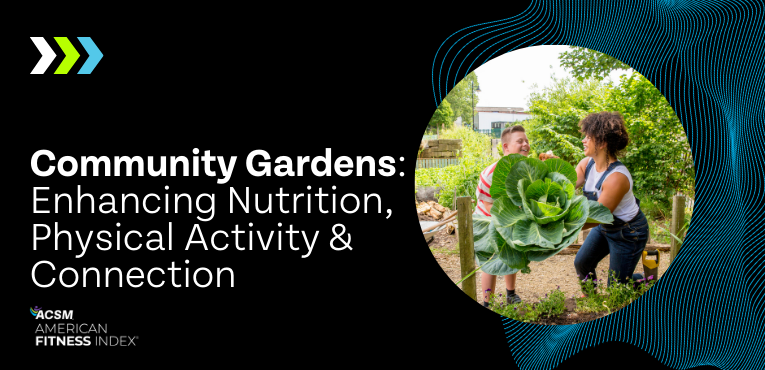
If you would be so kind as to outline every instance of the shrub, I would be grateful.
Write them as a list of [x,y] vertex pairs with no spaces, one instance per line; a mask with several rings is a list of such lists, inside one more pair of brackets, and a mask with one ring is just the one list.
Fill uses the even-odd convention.
[[457,190],[457,196],[469,196],[475,200],[480,172],[495,161],[491,154],[491,140],[488,136],[475,132],[471,128],[461,127],[453,127],[443,132],[440,138],[445,139],[462,139],[462,149],[460,153],[460,165],[435,168],[417,169],[415,173],[416,186],[438,186],[443,188],[438,197],[438,202],[443,205],[452,206],[454,191]]

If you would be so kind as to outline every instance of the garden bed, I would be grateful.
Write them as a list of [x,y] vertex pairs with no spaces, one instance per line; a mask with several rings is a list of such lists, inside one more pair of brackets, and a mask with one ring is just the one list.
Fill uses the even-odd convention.
[[[576,309],[576,298],[565,298],[562,303],[563,312],[547,316],[538,310],[541,303],[538,302],[533,304],[534,308],[523,307],[523,303],[517,307],[511,306],[507,308],[499,307],[492,307],[492,310],[504,316],[512,318],[521,321],[531,322],[535,324],[546,325],[570,325],[593,320],[607,315],[607,312],[578,312]],[[535,310],[538,312],[529,312]]]
[[[574,268],[574,263],[575,254],[565,255],[559,254],[541,262],[534,262],[530,264],[531,274],[517,274],[516,292],[524,302],[537,303],[553,290],[560,289],[565,295],[567,308],[565,313],[555,318],[541,318],[534,323],[562,325],[589,321],[606,315],[607,312],[584,313],[574,311],[571,306],[575,297],[580,297],[582,293]],[[435,235],[435,239],[428,244],[434,257],[451,281],[455,283],[461,279],[459,252],[457,238],[443,230]],[[669,266],[669,252],[661,251],[660,255],[659,276],[662,276]],[[609,264],[608,258],[604,258],[598,265],[596,270],[599,277],[606,277]],[[478,271],[476,275],[478,304],[482,304],[482,294],[480,284],[482,271]],[[496,287],[498,293],[505,293],[504,279],[499,278]],[[642,263],[638,263],[635,273],[644,273]]]
[[575,295],[567,299],[560,287],[552,290],[537,302],[523,302],[509,305],[502,293],[490,296],[489,310],[514,320],[538,324],[555,325],[562,325],[573,324],[592,320],[612,313],[628,305],[645,293],[656,281],[652,275],[647,279],[641,279],[637,282],[628,281],[626,284],[616,283],[606,286],[604,279],[598,282],[599,287],[597,289],[592,280],[584,279],[581,289],[585,294]]
[[543,317],[533,323],[545,325],[567,325],[590,321],[607,315],[607,312],[576,312],[576,303],[574,298],[566,298],[565,303],[566,311],[562,314],[556,317],[549,318]]

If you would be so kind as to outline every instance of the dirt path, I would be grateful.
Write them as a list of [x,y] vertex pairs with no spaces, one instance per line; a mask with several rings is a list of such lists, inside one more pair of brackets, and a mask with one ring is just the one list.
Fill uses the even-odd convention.
[[[516,292],[524,302],[537,302],[552,290],[559,286],[568,298],[582,294],[574,268],[574,261],[575,255],[556,255],[542,262],[530,262],[531,273],[527,274],[518,273],[516,284]],[[453,282],[460,281],[460,262],[457,247],[457,238],[453,235],[447,235],[445,230],[441,230],[429,245],[435,259]],[[669,252],[660,252],[659,276],[663,275],[669,265]],[[599,264],[596,270],[598,277],[606,278],[609,265],[609,258],[604,258]],[[477,295],[479,302],[482,302],[482,294],[480,284],[482,271],[476,272],[477,280]],[[498,278],[496,289],[498,293],[505,293],[504,278]],[[639,261],[635,273],[643,273],[643,265]]]

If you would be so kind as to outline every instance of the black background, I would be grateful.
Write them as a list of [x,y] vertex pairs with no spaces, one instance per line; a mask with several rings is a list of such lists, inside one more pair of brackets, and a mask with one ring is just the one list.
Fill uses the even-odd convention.
[[[25,24],[14,29],[6,99],[5,192],[5,286],[21,287],[20,295],[8,300],[16,355],[37,354],[34,361],[60,363],[75,359],[83,367],[132,363],[181,365],[202,363],[367,366],[492,367],[515,368],[499,318],[463,294],[441,270],[420,235],[412,205],[412,171],[420,137],[435,107],[431,82],[432,60],[444,39],[461,28],[518,14],[525,5],[486,6],[479,9],[417,9],[389,4],[357,6],[295,5],[280,9],[217,9],[96,8],[94,15],[66,18],[63,13],[21,17]],[[321,233],[311,257],[303,259],[294,251],[182,250],[196,215],[33,215],[31,206],[32,186],[49,186],[52,192],[76,193],[77,184],[96,197],[102,193],[163,193],[166,184],[172,192],[216,193],[216,219],[201,225],[207,233],[253,222],[259,230],[275,230],[277,222]],[[49,149],[57,155],[191,156],[193,147],[225,157],[238,156],[231,182],[220,186],[209,177],[36,177],[30,169],[30,157],[38,149]],[[182,266],[187,258],[191,267],[230,267],[236,272],[235,288],[120,288],[37,288],[30,278],[31,265],[40,260],[51,260],[57,268],[152,267]],[[326,190],[336,184],[338,193],[378,193],[394,216],[371,214],[231,215],[227,213],[228,186],[260,193],[305,192],[306,185]],[[330,147],[333,155],[395,157],[396,177],[251,177],[244,166],[247,154],[255,148],[290,157],[322,155]],[[31,242],[32,224],[57,222],[66,230],[116,230],[115,223],[121,222],[120,230],[164,230],[169,220],[174,224],[174,251],[98,251],[92,246],[83,258],[75,259],[76,252],[45,247],[33,252]],[[26,313],[28,306],[74,311],[74,323],[108,323],[110,334],[138,336],[136,347],[34,347],[34,329],[39,322]],[[660,363],[633,346],[611,342],[582,351],[559,367],[663,368]],[[45,75],[28,75],[40,57],[29,36],[43,36],[59,55],[53,36],[68,36],[83,55],[68,75],[51,75],[63,57],[57,57]],[[76,75],[86,56],[75,36],[90,36],[105,56],[91,75]],[[352,251],[333,251],[328,247],[332,225],[342,222],[352,235]]]

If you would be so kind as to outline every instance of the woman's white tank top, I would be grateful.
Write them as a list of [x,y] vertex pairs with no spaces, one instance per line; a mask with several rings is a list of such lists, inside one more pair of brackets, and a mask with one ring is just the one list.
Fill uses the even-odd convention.
[[[622,165],[613,169],[606,178],[616,172],[622,173],[628,178],[630,186],[629,190],[624,196],[613,212],[613,215],[623,221],[628,222],[634,218],[640,210],[635,200],[635,197],[633,193],[633,180],[630,173],[626,167]],[[593,165],[590,170],[587,176],[587,180],[584,186],[584,191],[595,192],[598,198],[600,199],[601,191],[595,189],[595,186],[599,181],[605,171],[601,172],[596,171],[595,165]]]

